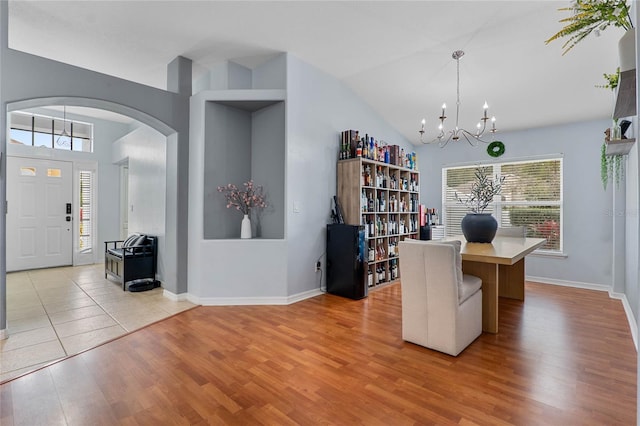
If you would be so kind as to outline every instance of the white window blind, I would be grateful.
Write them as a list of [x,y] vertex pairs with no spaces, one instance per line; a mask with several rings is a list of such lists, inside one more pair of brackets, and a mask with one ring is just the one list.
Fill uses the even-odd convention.
[[82,253],[87,253],[92,251],[92,247],[93,237],[92,233],[93,229],[93,221],[94,187],[93,182],[94,174],[90,171],[79,171],[79,187],[80,191],[79,198],[79,218],[78,222],[79,226],[79,251]]
[[456,201],[455,192],[463,198],[469,191],[474,178],[475,167],[484,167],[490,175],[505,177],[502,192],[485,211],[494,215],[500,227],[525,226],[527,237],[547,238],[547,242],[540,250],[562,252],[562,158],[499,163],[474,166],[443,168],[443,218],[447,235],[461,235],[460,222],[467,212],[466,207]]

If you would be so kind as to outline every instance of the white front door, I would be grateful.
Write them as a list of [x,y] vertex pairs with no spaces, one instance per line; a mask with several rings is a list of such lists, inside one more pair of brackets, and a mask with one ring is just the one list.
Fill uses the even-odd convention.
[[7,157],[7,238],[7,271],[12,271],[70,265],[72,264],[73,211],[72,206],[72,163],[68,162],[17,157]]

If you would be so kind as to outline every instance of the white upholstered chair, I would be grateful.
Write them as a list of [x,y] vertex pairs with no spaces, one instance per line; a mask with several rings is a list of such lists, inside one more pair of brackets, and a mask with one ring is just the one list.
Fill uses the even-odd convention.
[[459,241],[442,242],[422,241],[408,239],[399,243],[402,296],[402,328],[403,340],[456,356],[482,333],[482,283],[480,278],[462,273],[462,268]]
[[525,234],[526,230],[524,226],[516,226],[514,227],[499,227],[496,232],[496,236],[511,237],[525,237]]

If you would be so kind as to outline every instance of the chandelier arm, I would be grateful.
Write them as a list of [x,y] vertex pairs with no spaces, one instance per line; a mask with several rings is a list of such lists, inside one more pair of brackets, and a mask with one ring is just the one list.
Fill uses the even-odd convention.
[[[465,137],[466,139],[469,136],[475,140],[480,142],[488,144],[492,142],[491,141],[487,141],[482,139],[481,136],[477,136],[474,134],[464,129],[461,129],[461,131]],[[475,145],[471,145],[473,146],[477,146],[477,144]]]
[[[475,136],[469,132],[463,129],[462,130],[462,134],[463,136],[466,140],[472,147],[476,147],[477,146],[477,142],[472,142],[472,140],[476,140]],[[470,135],[472,139],[469,138]]]
[[421,138],[421,143],[427,145],[429,145],[437,143],[441,146],[445,146],[448,141],[448,139],[443,145],[442,141],[445,134],[443,133],[445,132],[441,132],[441,134],[429,141],[424,141],[422,137]]
[[486,118],[482,118],[481,121],[483,124],[482,123],[482,128],[478,130],[475,137],[479,138],[482,137],[485,132],[486,128],[486,124],[487,120]]
[[445,141],[443,144],[441,137],[439,143],[439,147],[442,148],[443,148],[449,143],[453,136],[453,132],[450,132],[449,136]]

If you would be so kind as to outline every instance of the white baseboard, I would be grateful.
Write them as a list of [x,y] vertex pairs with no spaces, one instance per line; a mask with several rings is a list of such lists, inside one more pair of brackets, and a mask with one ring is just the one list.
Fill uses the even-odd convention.
[[544,277],[526,276],[524,280],[534,282],[545,284],[557,285],[561,286],[601,291],[609,292],[610,288],[609,286],[601,284],[587,283],[574,281],[553,279]]
[[636,351],[638,351],[638,327],[632,311],[625,293],[616,293],[612,292],[610,286],[605,285],[553,279],[539,277],[527,276],[524,280],[538,283],[556,285],[577,288],[599,291],[603,291],[608,293],[610,298],[621,300],[627,319]]
[[617,299],[621,300],[624,309],[630,328],[634,345],[638,352],[638,329],[636,321],[631,308],[625,293],[617,293],[609,292],[609,296],[614,299]]
[[287,304],[291,304],[310,298],[320,295],[324,294],[324,292],[320,289],[314,289],[312,290],[311,290],[292,295],[287,297]]
[[8,330],[6,329],[1,329],[0,332],[0,340],[4,340],[4,339],[8,338]]
[[188,293],[187,299],[192,303],[207,306],[227,306],[250,305],[288,305],[319,295],[324,294],[319,288],[288,296],[284,297],[236,297],[229,298],[207,297],[199,297]]
[[165,289],[163,289],[163,296],[169,299],[170,300],[178,302],[182,301],[186,301],[190,299],[188,293],[175,294]]

